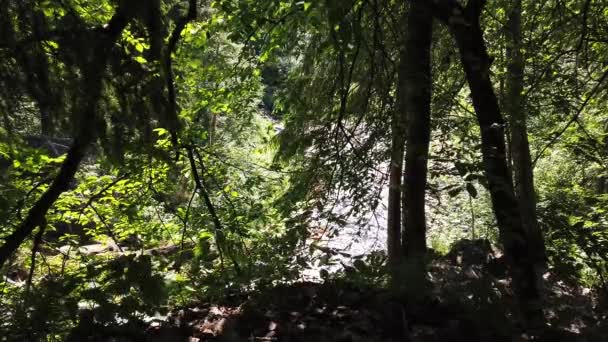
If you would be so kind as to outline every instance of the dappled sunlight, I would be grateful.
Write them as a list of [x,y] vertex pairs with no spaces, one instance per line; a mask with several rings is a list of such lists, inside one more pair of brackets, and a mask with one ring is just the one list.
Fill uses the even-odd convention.
[[363,342],[552,341],[608,342],[608,12],[603,1],[367,0],[332,1],[250,0],[2,0],[0,19],[0,341],[206,342],[267,341]]

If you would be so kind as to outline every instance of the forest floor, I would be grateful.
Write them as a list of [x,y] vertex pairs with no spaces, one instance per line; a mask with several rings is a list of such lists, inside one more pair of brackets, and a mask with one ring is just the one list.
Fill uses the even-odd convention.
[[128,329],[139,331],[121,339],[119,332],[107,338],[97,329],[75,329],[72,341],[81,340],[83,334],[97,337],[96,341],[204,342],[209,341],[353,341],[408,341],[412,342],[441,341],[608,341],[608,307],[594,291],[567,282],[550,273],[546,275],[547,290],[545,310],[548,328],[538,336],[530,336],[524,333],[514,314],[515,308],[509,283],[505,278],[498,259],[489,260],[483,257],[484,252],[476,244],[464,245],[445,256],[435,258],[429,268],[432,289],[427,298],[408,303],[398,299],[388,290],[337,279],[323,283],[301,282],[280,285],[261,291],[236,295],[216,303],[196,302],[172,311],[167,320],[150,322]]

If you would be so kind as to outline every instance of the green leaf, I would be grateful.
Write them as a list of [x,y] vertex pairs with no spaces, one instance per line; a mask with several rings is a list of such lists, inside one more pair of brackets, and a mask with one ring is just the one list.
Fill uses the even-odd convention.
[[364,272],[367,270],[367,266],[364,261],[360,260],[362,259],[357,259],[353,262],[353,266],[360,272]]
[[477,192],[477,191],[473,184],[469,182],[470,183],[466,183],[466,189],[470,196],[474,198],[476,198],[478,193]]
[[57,42],[53,41],[49,41],[51,40],[47,41],[46,42],[46,43],[49,47],[53,49],[57,49],[59,48],[59,44]]
[[325,280],[329,278],[329,272],[325,269],[321,269],[320,272],[320,277]]
[[454,197],[458,195],[462,190],[462,188],[458,187],[456,188],[454,188],[448,191],[448,195],[451,197]]
[[140,56],[136,56],[135,58],[134,56],[134,60],[139,63],[143,65],[144,64],[148,63],[148,62],[144,57]]
[[152,132],[158,133],[156,134],[160,137],[165,136],[169,134],[169,131],[167,129],[161,128],[156,128],[152,130],[154,131]]

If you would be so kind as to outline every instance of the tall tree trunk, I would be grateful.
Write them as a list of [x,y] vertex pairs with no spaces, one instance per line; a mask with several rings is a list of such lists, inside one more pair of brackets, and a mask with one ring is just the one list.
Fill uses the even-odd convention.
[[[509,120],[511,137],[510,146],[516,198],[520,208],[523,226],[528,235],[527,239],[537,272],[543,273],[546,268],[546,253],[544,239],[538,223],[536,212],[536,198],[534,186],[532,161],[529,148],[527,128],[527,116],[524,110],[524,100],[522,95],[524,84],[524,60],[522,52],[521,12],[522,0],[515,0],[510,11],[507,33],[507,66],[506,87],[505,112]],[[542,274],[536,277],[541,278]]]
[[400,136],[396,136],[395,129],[393,128],[392,138],[389,183],[387,215],[387,240],[388,262],[391,267],[396,267],[400,262],[402,254],[401,237],[401,184],[403,157],[403,146],[404,142],[401,137],[406,135],[402,133]]
[[542,281],[535,270],[534,261],[530,253],[527,235],[522,222],[519,206],[516,199],[505,153],[504,123],[490,77],[490,60],[485,44],[479,19],[486,0],[469,0],[465,9],[455,1],[435,2],[431,4],[435,13],[450,29],[457,43],[481,132],[483,162],[491,196],[493,209],[496,217],[501,239],[509,265],[516,296],[519,302],[522,314],[527,324],[533,327],[541,326],[543,319],[540,285]]
[[405,187],[404,200],[404,218],[403,241],[404,251],[407,258],[422,259],[426,253],[426,227],[425,204],[425,191],[427,180],[427,166],[429,153],[430,133],[431,87],[431,59],[430,55],[432,31],[432,15],[424,0],[413,0],[411,4],[408,20],[404,58],[405,66],[403,83],[404,87],[405,107],[407,115],[407,135],[404,178]]
[[404,57],[406,53],[402,49],[398,73],[397,96],[397,107],[393,114],[392,118],[391,133],[392,137],[388,200],[387,213],[387,236],[388,264],[394,272],[400,263],[402,256],[401,227],[401,194],[403,158],[405,141],[405,126],[406,116],[405,99],[402,95],[404,92],[405,71],[406,67]]

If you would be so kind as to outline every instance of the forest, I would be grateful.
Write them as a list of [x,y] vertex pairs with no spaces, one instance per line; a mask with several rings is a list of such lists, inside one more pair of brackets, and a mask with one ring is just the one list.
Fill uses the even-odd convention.
[[144,342],[267,341],[417,342],[498,341],[608,341],[608,0],[0,0],[0,341],[140,341]]

